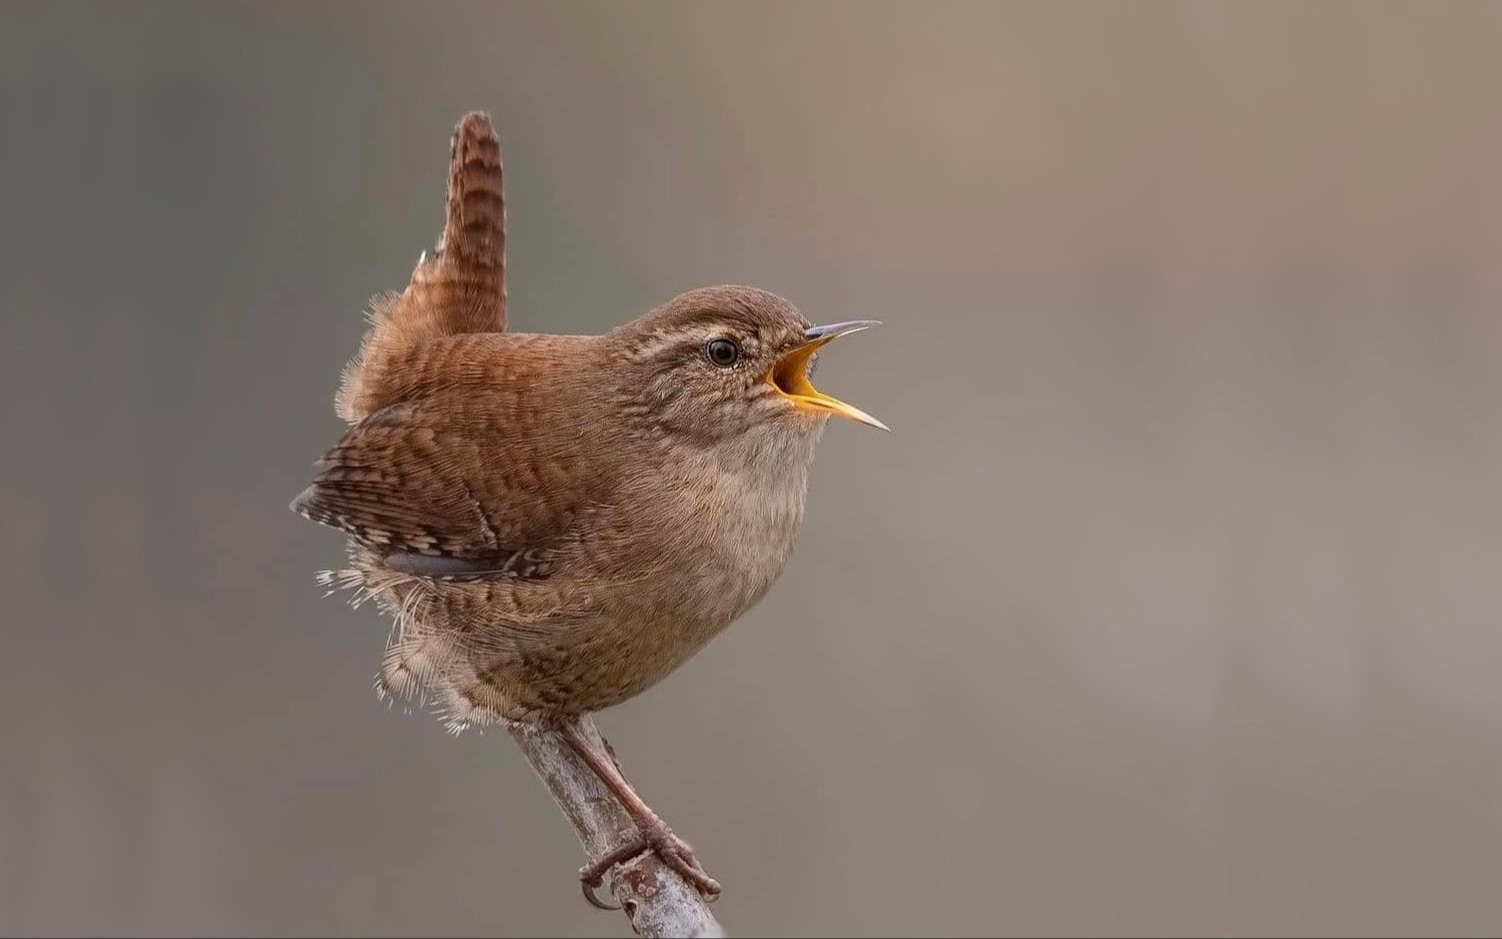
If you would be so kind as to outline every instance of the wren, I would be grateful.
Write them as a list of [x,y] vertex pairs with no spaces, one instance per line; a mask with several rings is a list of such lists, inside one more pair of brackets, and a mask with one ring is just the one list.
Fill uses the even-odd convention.
[[316,464],[312,484],[292,502],[292,510],[348,536],[349,566],[325,575],[326,582],[375,602],[394,622],[376,686],[383,695],[433,703],[452,729],[497,722],[556,726],[617,797],[642,830],[639,843],[580,871],[589,898],[611,864],[650,849],[711,898],[720,887],[626,781],[612,759],[570,728],[572,718],[623,702],[659,682],[761,599],[785,569],[804,519],[807,484],[817,445],[831,414],[885,429],[874,417],[815,388],[809,377],[818,350],[840,337],[877,324],[866,320],[816,326],[783,297],[745,286],[694,289],[600,335],[507,333],[506,220],[500,147],[489,117],[477,112],[463,116],[452,135],[444,230],[433,254],[421,257],[404,292],[376,297],[361,348],[345,368],[334,404],[347,430]]

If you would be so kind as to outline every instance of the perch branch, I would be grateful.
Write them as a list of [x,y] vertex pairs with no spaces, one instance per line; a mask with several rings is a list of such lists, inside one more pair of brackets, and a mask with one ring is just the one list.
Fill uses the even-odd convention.
[[[573,828],[589,858],[600,858],[625,845],[638,833],[635,824],[606,787],[560,735],[552,731],[518,727],[510,731]],[[606,881],[638,937],[722,937],[727,935],[696,890],[650,851],[613,868]],[[588,739],[603,747],[603,741],[592,719],[581,718],[580,727]]]

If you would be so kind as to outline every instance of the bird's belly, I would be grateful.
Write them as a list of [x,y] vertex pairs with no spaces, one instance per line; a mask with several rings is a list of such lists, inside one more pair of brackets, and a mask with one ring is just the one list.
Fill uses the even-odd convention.
[[593,623],[574,625],[555,647],[544,671],[532,667],[529,684],[568,687],[571,708],[593,712],[626,701],[667,677],[767,594],[782,568],[787,552],[770,552],[764,544],[761,551],[685,561],[680,569],[663,571],[649,582],[599,591],[597,598],[603,606]]
[[589,591],[593,606],[588,624],[576,623],[560,634],[544,669],[530,668],[529,684],[568,687],[571,707],[590,712],[623,702],[664,679],[763,598],[782,573],[791,554],[803,516],[802,488],[770,495],[725,484],[720,491],[694,499],[691,524],[677,526],[674,538],[642,538],[640,552],[629,566],[594,582]]
[[608,556],[609,564],[563,563],[546,579],[533,584],[504,582],[434,585],[431,605],[405,603],[393,596],[391,607],[427,610],[410,618],[401,642],[417,653],[417,668],[408,668],[400,648],[389,649],[384,674],[393,691],[407,680],[407,673],[443,702],[457,724],[494,720],[536,722],[601,710],[630,699],[664,679],[767,594],[790,558],[803,516],[803,487],[783,487],[773,494],[739,487],[729,478],[708,491],[684,495],[677,519],[657,528],[628,527],[630,535],[595,557]]

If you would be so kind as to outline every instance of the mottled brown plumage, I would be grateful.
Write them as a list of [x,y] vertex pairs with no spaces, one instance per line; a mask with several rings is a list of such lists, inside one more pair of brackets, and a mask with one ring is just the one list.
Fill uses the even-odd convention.
[[[471,113],[454,130],[445,228],[436,253],[420,261],[405,292],[377,299],[368,336],[344,373],[336,407],[349,429],[316,465],[313,482],[292,504],[297,512],[348,535],[351,564],[328,579],[380,604],[396,621],[377,683],[384,694],[434,701],[452,728],[498,721],[548,724],[620,703],[660,681],[760,599],[782,572],[797,539],[816,444],[832,412],[880,426],[874,419],[813,389],[806,376],[818,347],[869,322],[815,328],[786,300],[753,287],[721,286],[691,291],[600,336],[506,333],[505,218],[499,146],[486,116]],[[643,826],[644,839],[708,891],[718,890],[678,843],[597,753],[590,757]]]

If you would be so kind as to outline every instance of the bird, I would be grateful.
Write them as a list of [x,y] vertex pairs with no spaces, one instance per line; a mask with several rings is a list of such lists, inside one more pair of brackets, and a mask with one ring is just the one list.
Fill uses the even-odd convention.
[[348,565],[322,574],[322,583],[377,605],[393,622],[375,686],[383,697],[430,704],[452,731],[493,724],[556,728],[625,808],[640,830],[636,841],[579,871],[586,898],[601,907],[593,892],[612,865],[651,850],[711,900],[721,887],[572,719],[618,705],[662,681],[763,598],[788,565],[801,531],[815,450],[831,416],[886,430],[873,416],[814,387],[811,376],[820,352],[832,342],[878,324],[867,319],[816,325],[788,300],[764,289],[728,284],[690,289],[597,335],[507,331],[506,212],[500,142],[487,112],[465,113],[451,132],[444,229],[432,253],[423,252],[404,290],[375,296],[365,334],[341,374],[334,408],[346,427],[314,465],[310,485],[290,503],[293,511],[346,536]]

